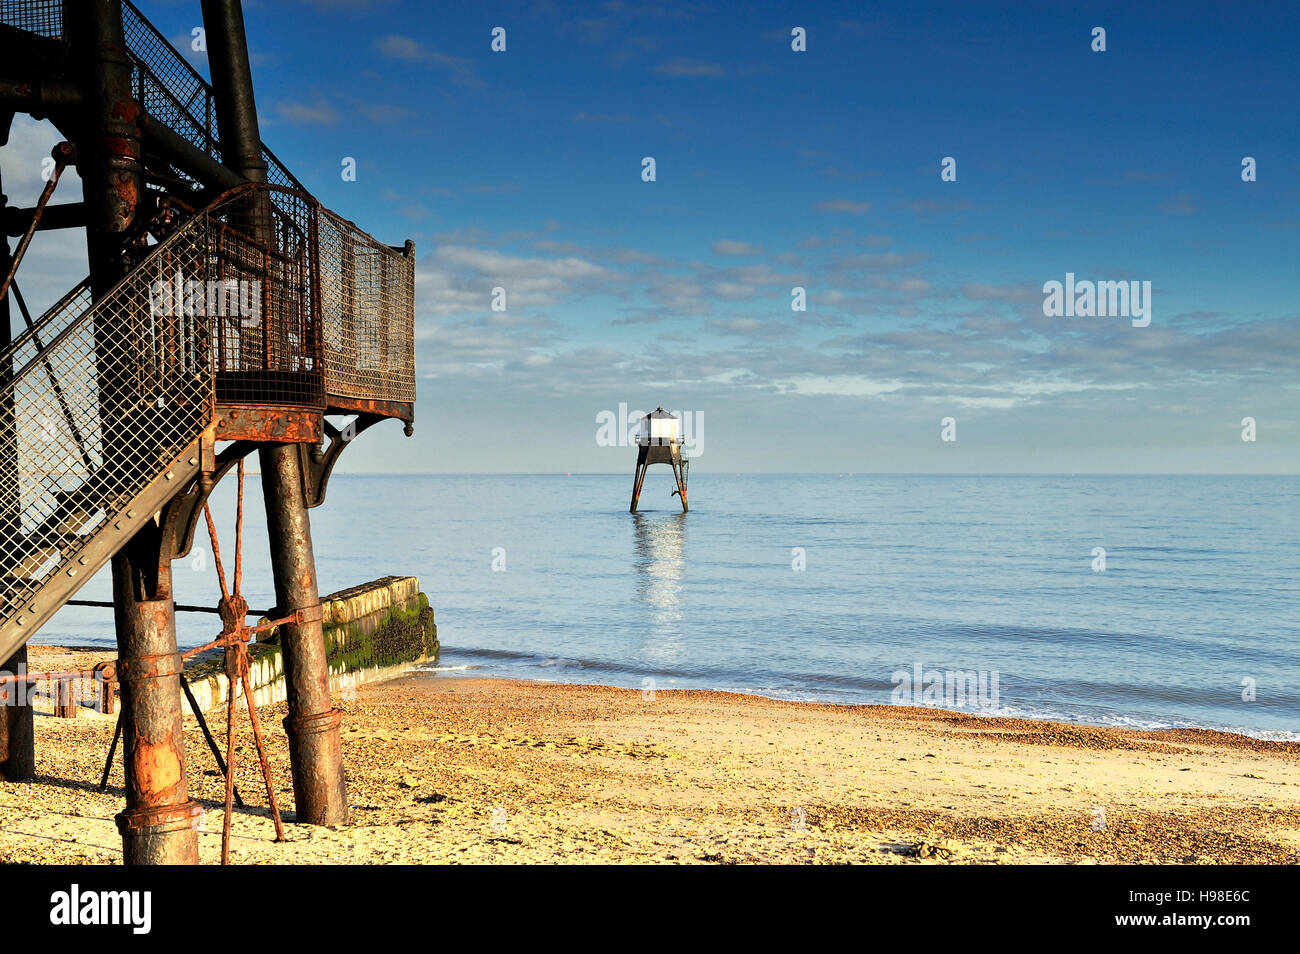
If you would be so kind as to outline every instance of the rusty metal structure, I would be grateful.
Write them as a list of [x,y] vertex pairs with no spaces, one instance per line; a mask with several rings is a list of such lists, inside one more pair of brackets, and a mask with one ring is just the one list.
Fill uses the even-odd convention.
[[[234,469],[242,480],[244,459],[258,453],[265,504],[288,695],[288,733],[297,821],[330,825],[348,821],[337,711],[330,698],[309,510],[323,503],[327,481],[344,448],[361,432],[386,419],[402,420],[409,436],[414,418],[414,246],[388,247],[321,205],[261,142],[240,2],[201,0],[212,82],[205,81],[128,0],[0,0],[0,147],[6,146],[15,113],[49,120],[65,139],[51,154],[44,190],[25,208],[4,195],[5,151],[0,148],[0,653],[0,669],[18,672],[28,639],[102,567],[111,563],[126,803],[118,819],[127,863],[197,862],[197,804],[189,797],[182,729],[182,657],[177,648],[170,562],[187,554],[214,486]],[[87,243],[89,274],[41,316],[31,315],[21,292],[21,262],[37,230],[82,229]],[[239,594],[238,555],[232,588],[224,580],[218,608],[232,689],[227,738],[233,731],[235,686],[246,679],[247,605]],[[0,706],[0,778],[29,779],[34,770],[30,707]],[[82,183],[81,201],[53,203],[65,167],[74,164]]]
[[667,463],[672,469],[676,488],[672,494],[680,498],[683,513],[688,512],[687,485],[689,474],[689,460],[684,454],[680,419],[660,407],[654,411],[642,417],[638,437],[638,456],[634,472],[634,480],[630,511],[636,514],[648,466],[657,463]]

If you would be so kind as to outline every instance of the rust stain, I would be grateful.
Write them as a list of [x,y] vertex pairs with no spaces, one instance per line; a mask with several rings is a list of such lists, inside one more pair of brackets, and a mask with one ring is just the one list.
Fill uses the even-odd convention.
[[169,736],[164,742],[155,744],[140,740],[134,761],[140,790],[152,796],[160,795],[172,789],[183,780],[181,760]]
[[315,444],[321,441],[323,432],[321,411],[276,405],[237,405],[223,404],[216,407],[215,426],[222,431],[221,440],[243,439],[248,440]]
[[124,173],[117,175],[114,190],[123,203],[133,209],[138,201],[138,187],[135,177]]
[[112,118],[126,121],[134,124],[139,121],[142,111],[140,105],[133,99],[129,99],[114,103],[111,108],[111,114]]

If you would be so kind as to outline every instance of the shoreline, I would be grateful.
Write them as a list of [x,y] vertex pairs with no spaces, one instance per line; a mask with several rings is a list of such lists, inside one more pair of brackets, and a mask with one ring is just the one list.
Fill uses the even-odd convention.
[[[292,824],[286,740],[277,728],[267,742],[289,834],[288,844],[275,845],[246,719],[240,719],[238,783],[250,808],[235,815],[234,859],[240,863],[1115,863],[1300,863],[1300,745],[1207,730],[1132,730],[949,712],[934,708],[785,701],[721,691],[658,689],[651,701],[640,690],[414,672],[339,700],[353,823],[336,831]],[[116,863],[121,848],[111,818],[122,807],[120,760],[104,795],[95,791],[114,720],[89,711],[79,719],[36,718],[38,783],[0,785],[0,860]],[[222,784],[191,717],[185,731],[191,793],[207,810],[199,847],[206,862],[219,853]],[[283,704],[262,708],[263,725],[278,725]]]
[[[1000,718],[1036,722],[1047,722],[1068,726],[1143,732],[1189,731],[1207,732],[1273,742],[1300,742],[1300,730],[1239,728],[1197,724],[1156,724],[1158,720],[1149,720],[1135,716],[1116,716],[1117,720],[1132,719],[1135,724],[1117,724],[1072,717],[1067,714],[1019,712],[1010,707],[994,713],[935,705],[847,700],[843,701],[815,697],[816,690],[790,690],[812,693],[803,698],[770,694],[761,690],[731,687],[666,685],[655,689],[659,692],[680,691],[706,692],[755,697],[775,702],[854,707],[875,707],[911,709],[966,715],[976,718]],[[431,663],[427,669],[415,668],[414,672],[427,672],[433,675],[459,674],[464,678],[499,679],[536,683],[542,685],[568,685],[641,691],[638,686],[596,681],[576,681],[542,678],[510,672],[475,675],[473,671],[495,669],[489,664],[469,664],[449,666]],[[457,651],[454,647],[443,648],[445,654],[455,656]]]
[[[793,698],[767,694],[761,691],[736,688],[656,686],[655,692],[694,692],[762,699],[776,703],[854,708],[915,710],[965,716],[975,719],[1008,720],[1027,723],[1044,723],[1079,729],[1111,729],[1122,732],[1147,733],[1207,733],[1217,736],[1300,746],[1300,730],[1241,729],[1191,724],[1179,725],[1125,725],[1075,719],[1065,715],[1005,712],[991,713],[933,705],[883,702],[839,701],[814,698]],[[433,662],[413,665],[406,674],[427,675],[434,678],[454,678],[509,681],[547,686],[569,686],[641,692],[639,687],[606,682],[590,682],[540,678],[512,673],[492,673],[476,674],[476,670],[494,668],[487,664],[469,664],[446,666]],[[115,648],[86,644],[76,645],[28,643],[28,650],[40,665],[29,662],[29,670],[53,669],[53,663],[70,654],[70,666],[89,668],[96,662],[116,657]],[[455,656],[457,649],[447,646],[443,652]],[[43,662],[40,653],[48,657]]]

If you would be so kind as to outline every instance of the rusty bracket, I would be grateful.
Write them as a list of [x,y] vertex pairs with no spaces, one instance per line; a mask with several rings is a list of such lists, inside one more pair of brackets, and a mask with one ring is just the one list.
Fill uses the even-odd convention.
[[129,812],[123,812],[114,817],[118,827],[121,832],[150,828],[164,830],[177,830],[189,827],[197,828],[204,815],[202,806],[192,799],[178,805],[167,805],[148,809],[138,808]]
[[204,440],[201,447],[202,470],[198,477],[168,505],[165,524],[172,532],[172,558],[182,558],[189,554],[192,547],[195,530],[203,512],[204,505],[218,482],[246,456],[256,450],[259,445],[254,441],[235,441],[218,454],[214,453],[213,443]]
[[328,481],[342,453],[363,431],[388,418],[385,414],[359,413],[341,429],[323,419],[328,444],[299,444],[299,451],[302,467],[304,498],[308,508],[318,507],[324,503]]
[[300,608],[294,611],[293,615],[295,624],[304,624],[323,620],[324,616],[324,607],[323,603],[316,603],[315,605]]

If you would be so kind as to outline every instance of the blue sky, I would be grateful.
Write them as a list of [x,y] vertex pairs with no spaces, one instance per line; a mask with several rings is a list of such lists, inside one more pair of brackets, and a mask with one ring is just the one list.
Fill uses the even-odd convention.
[[[367,450],[344,469],[412,471],[631,471],[632,451],[596,446],[596,414],[619,406],[686,408],[707,421],[698,470],[973,472],[1289,472],[1300,470],[1297,364],[1300,272],[1300,9],[1293,4],[972,4],[418,3],[322,1],[245,3],[263,138],[324,202],[388,242],[417,241],[420,393],[416,439],[404,440],[396,424],[366,434]],[[1152,325],[1136,329],[1124,318],[1045,318],[1042,285],[1071,271],[1082,279],[1151,281]],[[179,47],[200,22],[198,2],[140,2],[157,27]],[[807,312],[791,312],[791,287],[807,288]],[[957,442],[940,441],[940,419],[957,419]],[[957,182],[940,181],[942,157],[957,159]],[[1258,182],[1241,181],[1242,157],[1257,159]],[[490,310],[492,287],[506,287],[508,311]],[[341,181],[342,157],[357,158],[357,182]],[[807,52],[790,50],[793,26],[807,29]],[[641,181],[641,157],[655,157],[657,182]],[[1244,416],[1257,418],[1258,441],[1240,440]],[[506,28],[506,52],[489,50],[494,26]],[[1095,26],[1106,28],[1106,53],[1090,49]]]

